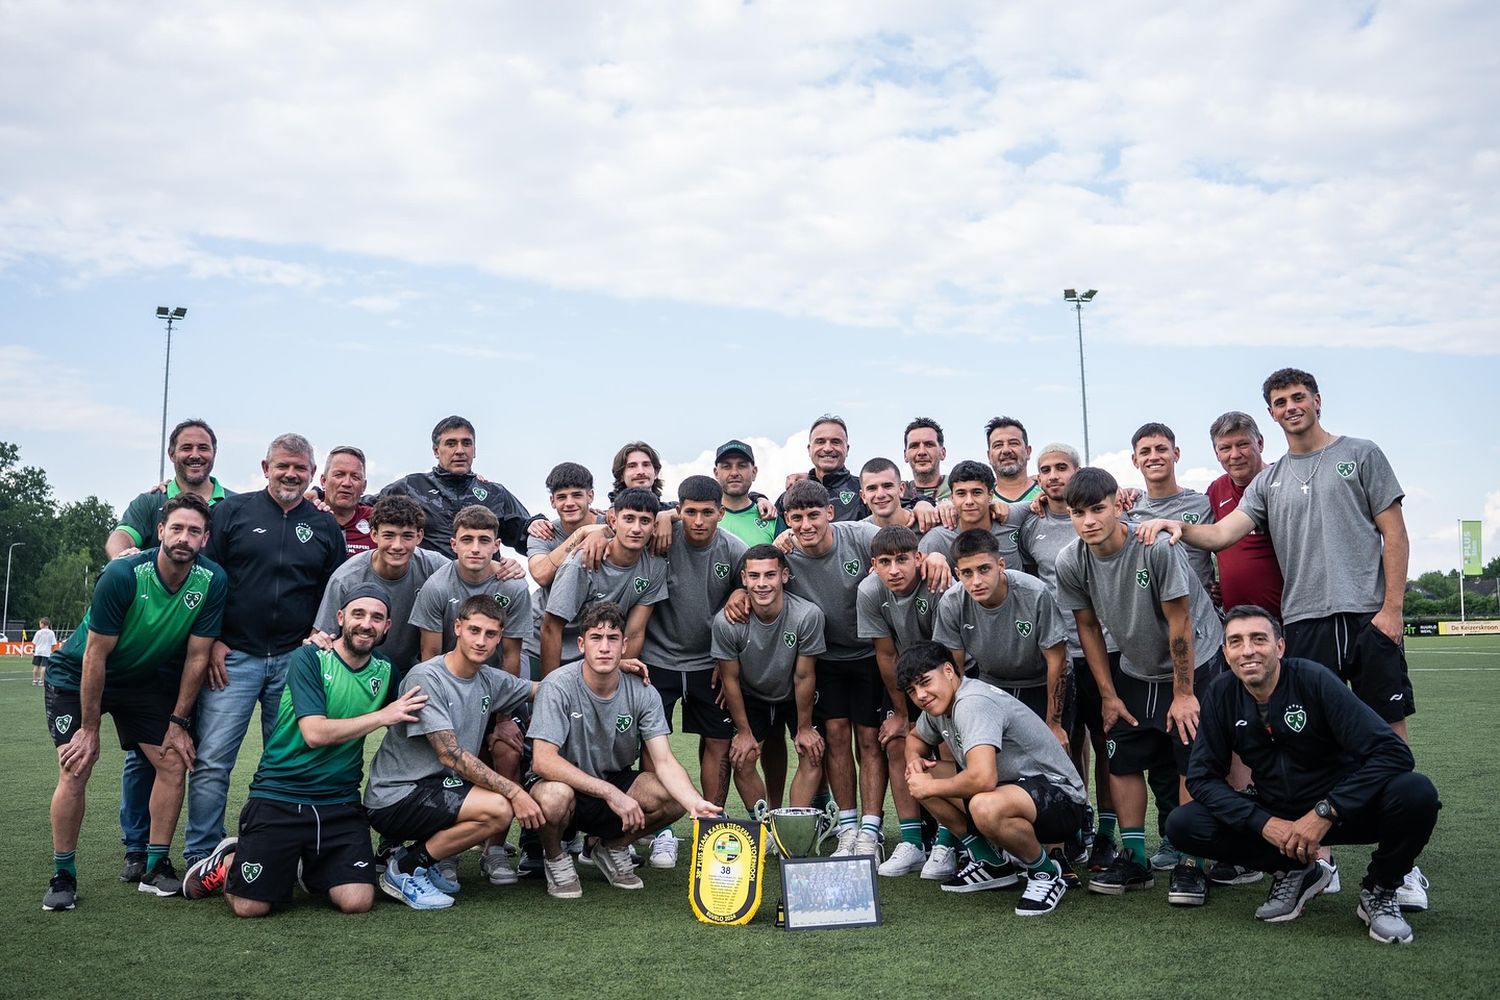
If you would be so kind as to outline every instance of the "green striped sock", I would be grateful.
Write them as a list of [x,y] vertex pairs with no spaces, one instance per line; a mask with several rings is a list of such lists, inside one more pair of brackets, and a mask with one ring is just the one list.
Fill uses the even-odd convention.
[[998,864],[1002,861],[989,842],[984,837],[971,833],[962,837],[962,842],[964,846],[974,858],[993,864]]
[[901,841],[922,847],[922,825],[920,817],[899,818]]
[[939,825],[935,841],[938,846],[953,848],[958,846],[959,842],[952,832],[945,826]]
[[147,853],[147,859],[146,863],[148,872],[154,870],[158,862],[167,856],[170,849],[170,845],[154,844],[148,844]]
[[54,866],[57,873],[67,873],[76,877],[76,850],[66,852],[54,852]]
[[1121,827],[1120,830],[1122,847],[1132,860],[1142,867],[1148,867],[1145,843],[1145,829],[1143,825],[1136,827]]
[[1060,868],[1044,849],[1038,859],[1025,865],[1028,875],[1047,872],[1056,877],[1060,877],[1062,873]]
[[1101,839],[1113,841],[1117,825],[1117,814],[1112,811],[1102,811],[1098,812],[1098,827],[1096,836]]

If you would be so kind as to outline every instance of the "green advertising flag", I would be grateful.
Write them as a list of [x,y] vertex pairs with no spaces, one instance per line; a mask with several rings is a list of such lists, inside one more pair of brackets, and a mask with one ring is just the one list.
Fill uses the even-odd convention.
[[1481,546],[1482,522],[1477,520],[1463,520],[1461,524],[1462,552],[1462,574],[1468,576],[1481,576],[1483,569],[1483,562]]

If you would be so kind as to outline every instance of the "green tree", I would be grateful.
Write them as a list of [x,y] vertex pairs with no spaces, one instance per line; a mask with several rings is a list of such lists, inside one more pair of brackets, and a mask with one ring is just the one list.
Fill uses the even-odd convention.
[[9,612],[12,621],[34,619],[32,611],[35,581],[56,550],[51,531],[54,511],[52,493],[43,469],[21,465],[18,446],[0,440],[0,549],[0,560],[9,557]]
[[107,560],[104,547],[105,540],[118,522],[114,509],[95,496],[90,496],[81,501],[64,504],[57,513],[54,536],[60,553],[85,552],[95,575]]
[[90,554],[82,549],[58,555],[48,563],[35,583],[33,599],[37,610],[37,617],[44,614],[57,624],[78,625],[88,607],[93,584],[98,578],[99,564],[93,562]]

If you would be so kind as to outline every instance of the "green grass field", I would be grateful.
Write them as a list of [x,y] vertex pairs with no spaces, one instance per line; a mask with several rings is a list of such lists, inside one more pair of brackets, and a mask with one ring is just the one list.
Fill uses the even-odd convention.
[[[371,915],[340,916],[304,896],[265,921],[236,921],[220,902],[145,897],[116,880],[121,858],[115,817],[121,756],[108,723],[79,851],[79,906],[73,913],[43,913],[38,905],[51,869],[47,805],[55,780],[55,755],[45,734],[41,691],[27,683],[29,665],[14,657],[0,663],[0,770],[9,789],[0,819],[0,837],[16,867],[0,889],[6,955],[0,996],[55,996],[85,991],[114,997],[177,996],[388,997],[782,997],[1226,997],[1253,996],[1453,998],[1492,994],[1500,980],[1495,892],[1488,879],[1500,861],[1496,765],[1469,735],[1487,733],[1500,709],[1500,638],[1408,640],[1419,711],[1411,727],[1418,767],[1435,779],[1446,805],[1422,865],[1432,882],[1432,910],[1412,917],[1417,941],[1404,949],[1372,943],[1353,912],[1367,851],[1340,847],[1344,893],[1315,900],[1297,923],[1269,927],[1251,918],[1267,884],[1217,891],[1202,910],[1170,909],[1161,878],[1155,891],[1111,899],[1074,891],[1052,917],[1022,920],[1010,913],[1017,889],[955,898],[914,877],[880,880],[884,925],[874,929],[788,933],[771,926],[778,883],[770,873],[762,912],[748,928],[710,928],[693,919],[686,898],[686,849],[677,871],[644,871],[645,892],[612,891],[593,869],[582,868],[586,896],[575,902],[551,901],[539,881],[496,890],[480,879],[476,852],[463,858],[464,889],[451,911],[418,914],[381,897]],[[236,769],[231,815],[236,815],[258,756],[258,723]],[[678,740],[679,757],[692,759],[688,743]]]

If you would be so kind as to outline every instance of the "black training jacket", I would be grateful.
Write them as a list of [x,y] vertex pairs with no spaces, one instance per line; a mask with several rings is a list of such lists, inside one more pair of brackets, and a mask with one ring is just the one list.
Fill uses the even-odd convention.
[[[870,512],[860,497],[860,479],[842,466],[820,478],[816,469],[809,469],[808,477],[821,483],[828,492],[834,511],[833,521],[859,521],[869,516]],[[784,503],[785,493],[775,500],[779,522],[776,530],[778,534],[786,528]]]
[[380,496],[406,496],[417,502],[425,511],[427,518],[422,546],[451,559],[454,555],[451,545],[453,519],[462,507],[478,504],[490,509],[499,519],[499,538],[506,545],[524,555],[527,547],[527,527],[531,517],[524,505],[503,486],[473,474],[454,474],[435,467],[428,472],[414,473],[385,487]]
[[[1187,790],[1222,822],[1259,830],[1271,816],[1290,819],[1306,814],[1318,800],[1327,797],[1341,817],[1366,809],[1392,777],[1414,769],[1414,759],[1408,747],[1375,712],[1358,699],[1330,670],[1311,660],[1283,659],[1279,681],[1268,702],[1264,724],[1254,699],[1238,678],[1228,671],[1213,681],[1201,701],[1199,727],[1187,774]],[[1235,792],[1225,780],[1232,752],[1237,752],[1252,771],[1255,798]]]
[[230,581],[221,638],[233,650],[259,655],[276,655],[297,648],[311,631],[327,580],[348,556],[344,534],[334,517],[305,500],[286,513],[265,489],[226,497],[213,507],[210,537],[203,554],[226,570]]

